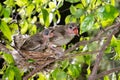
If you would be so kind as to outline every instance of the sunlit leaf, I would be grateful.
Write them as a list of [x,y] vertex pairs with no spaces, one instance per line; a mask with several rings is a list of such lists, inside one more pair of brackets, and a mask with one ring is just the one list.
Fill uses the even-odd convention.
[[75,3],[80,2],[80,0],[64,0],[71,3]]
[[20,70],[16,67],[12,65],[9,65],[5,72],[5,73],[2,78],[4,80],[21,80],[22,79],[21,76]]
[[77,21],[75,17],[71,15],[69,15],[65,18],[65,22],[66,24],[72,22],[76,22]]
[[90,2],[90,0],[81,0],[81,1],[85,8],[86,7],[87,7]]
[[35,7],[34,4],[30,4],[26,9],[26,14],[27,16],[31,16],[32,12]]
[[3,52],[2,56],[7,63],[10,64],[14,64],[15,63],[12,55],[10,54],[5,53]]
[[3,3],[5,4],[9,7],[15,6],[14,0],[7,0]]
[[71,64],[68,68],[68,74],[70,74],[73,78],[77,78],[80,74],[80,67],[77,65],[75,65]]
[[56,6],[55,2],[49,2],[49,7],[52,9],[54,9]]
[[114,6],[115,6],[115,0],[111,0],[111,5]]
[[97,11],[97,16],[99,21],[101,21],[102,26],[105,27],[112,24],[117,16],[119,15],[119,13],[117,9],[111,5],[107,5],[100,7]]
[[31,27],[29,27],[29,31],[30,35],[32,35],[36,33],[37,31],[37,27],[35,25],[31,25]]
[[14,72],[12,68],[10,67],[8,67],[5,72],[2,78],[4,80],[14,80],[15,73]]
[[94,24],[94,16],[93,15],[89,15],[87,16],[86,16],[82,22],[80,27],[81,29],[81,33],[83,33],[92,29]]
[[[53,20],[55,24],[56,22],[58,24],[60,22],[61,16],[58,10],[56,10],[54,14],[53,13],[54,17]],[[50,22],[52,22],[52,15],[50,15],[49,18],[50,18]],[[57,19],[56,17],[57,15]]]
[[45,74],[44,76],[42,73],[39,73],[39,78],[36,80],[46,80]]
[[26,5],[28,2],[28,0],[16,0],[16,4],[21,7],[23,6],[27,6]]
[[8,26],[4,21],[0,21],[0,29],[5,37],[10,41],[11,41],[11,35],[12,35],[10,30]]
[[14,34],[18,33],[18,25],[14,23],[10,24],[9,26],[12,34]]
[[29,26],[27,21],[23,21],[25,22],[21,24],[21,34],[25,34],[27,31]]

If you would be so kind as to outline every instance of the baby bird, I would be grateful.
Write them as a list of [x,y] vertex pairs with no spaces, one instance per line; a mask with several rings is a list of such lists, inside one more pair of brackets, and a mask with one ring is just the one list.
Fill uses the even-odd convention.
[[53,35],[50,39],[49,37],[49,47],[57,53],[55,54],[59,56],[58,57],[64,56],[63,55],[63,49],[61,49],[61,46],[65,45],[71,41],[74,37],[76,35],[78,35],[78,25],[75,23],[69,23],[71,24],[64,25],[60,25],[54,26],[54,30],[52,31]]
[[21,47],[20,49],[22,50],[31,51],[42,51],[46,48],[47,44],[47,43],[49,40],[49,38],[53,36],[52,30],[50,29],[44,29],[43,31],[32,36],[27,39]]
[[53,36],[54,37],[49,38],[51,43],[57,46],[61,46],[66,44],[70,42],[74,37],[76,35],[78,35],[78,25],[75,23],[69,23],[71,24],[63,25],[58,25],[54,27]]

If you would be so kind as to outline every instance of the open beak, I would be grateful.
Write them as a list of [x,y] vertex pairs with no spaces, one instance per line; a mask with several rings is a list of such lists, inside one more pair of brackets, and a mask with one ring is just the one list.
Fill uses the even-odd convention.
[[78,29],[77,27],[73,29],[75,35],[79,36]]

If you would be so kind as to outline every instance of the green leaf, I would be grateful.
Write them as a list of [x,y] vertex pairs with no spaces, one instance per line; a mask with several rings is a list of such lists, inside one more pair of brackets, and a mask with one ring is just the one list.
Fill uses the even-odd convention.
[[28,2],[28,0],[16,0],[16,4],[21,7],[23,6],[27,6],[26,5]]
[[1,2],[0,5],[0,15],[2,11],[2,7],[3,9]]
[[26,14],[27,16],[31,16],[32,12],[35,7],[34,4],[29,4],[31,5],[27,6],[26,10]]
[[91,0],[81,0],[81,1],[85,8],[86,7],[87,7]]
[[68,67],[69,63],[69,60],[65,60],[61,62],[61,65],[63,70]]
[[29,33],[30,35],[34,35],[37,31],[37,29],[35,25],[31,25],[33,26],[29,27]]
[[18,25],[15,23],[13,23],[9,25],[10,29],[12,34],[16,34],[18,31]]
[[81,33],[83,33],[93,29],[94,23],[95,19],[94,21],[94,16],[93,15],[89,15],[85,17],[82,22],[80,27],[81,29]]
[[66,23],[76,22],[77,21],[75,17],[71,15],[68,15],[65,19],[65,23],[68,24]]
[[110,25],[114,22],[115,18],[119,15],[119,13],[117,9],[111,5],[107,5],[100,7],[97,11],[97,17],[98,19],[101,23],[103,27],[109,26]]
[[15,6],[15,1],[13,0],[7,0],[3,3],[5,4],[9,7],[11,7]]
[[21,34],[25,34],[27,31],[29,26],[27,21],[25,20],[23,24],[20,24],[21,28]]
[[71,5],[70,10],[70,11],[72,14],[73,15],[77,18],[78,18],[82,15],[84,11],[83,10],[79,8],[78,10],[75,6]]
[[75,3],[80,2],[80,0],[64,0],[71,3]]
[[66,77],[67,79],[67,74],[63,71],[62,70],[57,68],[58,69],[56,69],[52,72],[52,76],[53,80],[67,80]]
[[2,80],[14,80],[14,79],[15,74],[12,68],[10,67],[8,67],[5,72],[2,78]]
[[10,64],[14,65],[14,63],[15,63],[12,55],[7,53],[5,53],[3,52],[2,56],[7,63]]
[[42,8],[42,13],[45,26],[48,27],[50,25],[49,18],[49,14],[47,10]]
[[111,5],[114,6],[115,6],[115,0],[111,0]]
[[37,74],[39,75],[39,78],[36,80],[47,80],[45,76],[46,75],[44,75],[41,73]]
[[8,26],[4,21],[0,21],[0,29],[5,37],[10,41],[11,41],[11,35],[12,35],[11,31]]
[[10,15],[12,10],[10,9],[12,8],[7,7],[5,8],[4,9],[4,13],[3,13],[5,18],[6,16],[8,18]]
[[77,78],[80,74],[80,67],[78,65],[72,64],[68,67],[68,74],[72,76],[73,78]]
[[[58,10],[56,10],[53,15],[54,15],[53,21],[55,21],[53,22],[58,24],[60,21],[61,16]],[[50,22],[52,22],[52,17],[50,15],[50,20],[51,18]],[[56,17],[57,15],[57,19]]]
[[56,6],[55,2],[49,2],[49,8],[53,9],[57,7]]
[[12,68],[15,74],[15,78],[14,76],[15,80],[22,80],[22,76],[21,78],[22,75],[20,71],[17,67],[13,66]]
[[12,65],[9,65],[4,74],[2,78],[4,80],[22,80],[20,70],[16,67]]

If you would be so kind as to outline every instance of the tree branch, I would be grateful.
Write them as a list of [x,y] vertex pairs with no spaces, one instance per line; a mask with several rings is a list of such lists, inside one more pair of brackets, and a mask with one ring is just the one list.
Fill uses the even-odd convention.
[[96,58],[95,64],[92,70],[92,72],[88,79],[89,80],[95,80],[96,78],[98,67],[102,58],[103,54],[110,42],[112,38],[112,36],[116,34],[119,30],[120,22],[118,26],[117,24],[116,27],[113,31],[107,38],[106,42],[103,44],[101,49],[99,53]]
[[116,67],[118,68],[114,68],[110,70],[104,71],[100,73],[96,76],[96,79],[98,79],[104,76],[109,74],[120,70],[120,67]]

